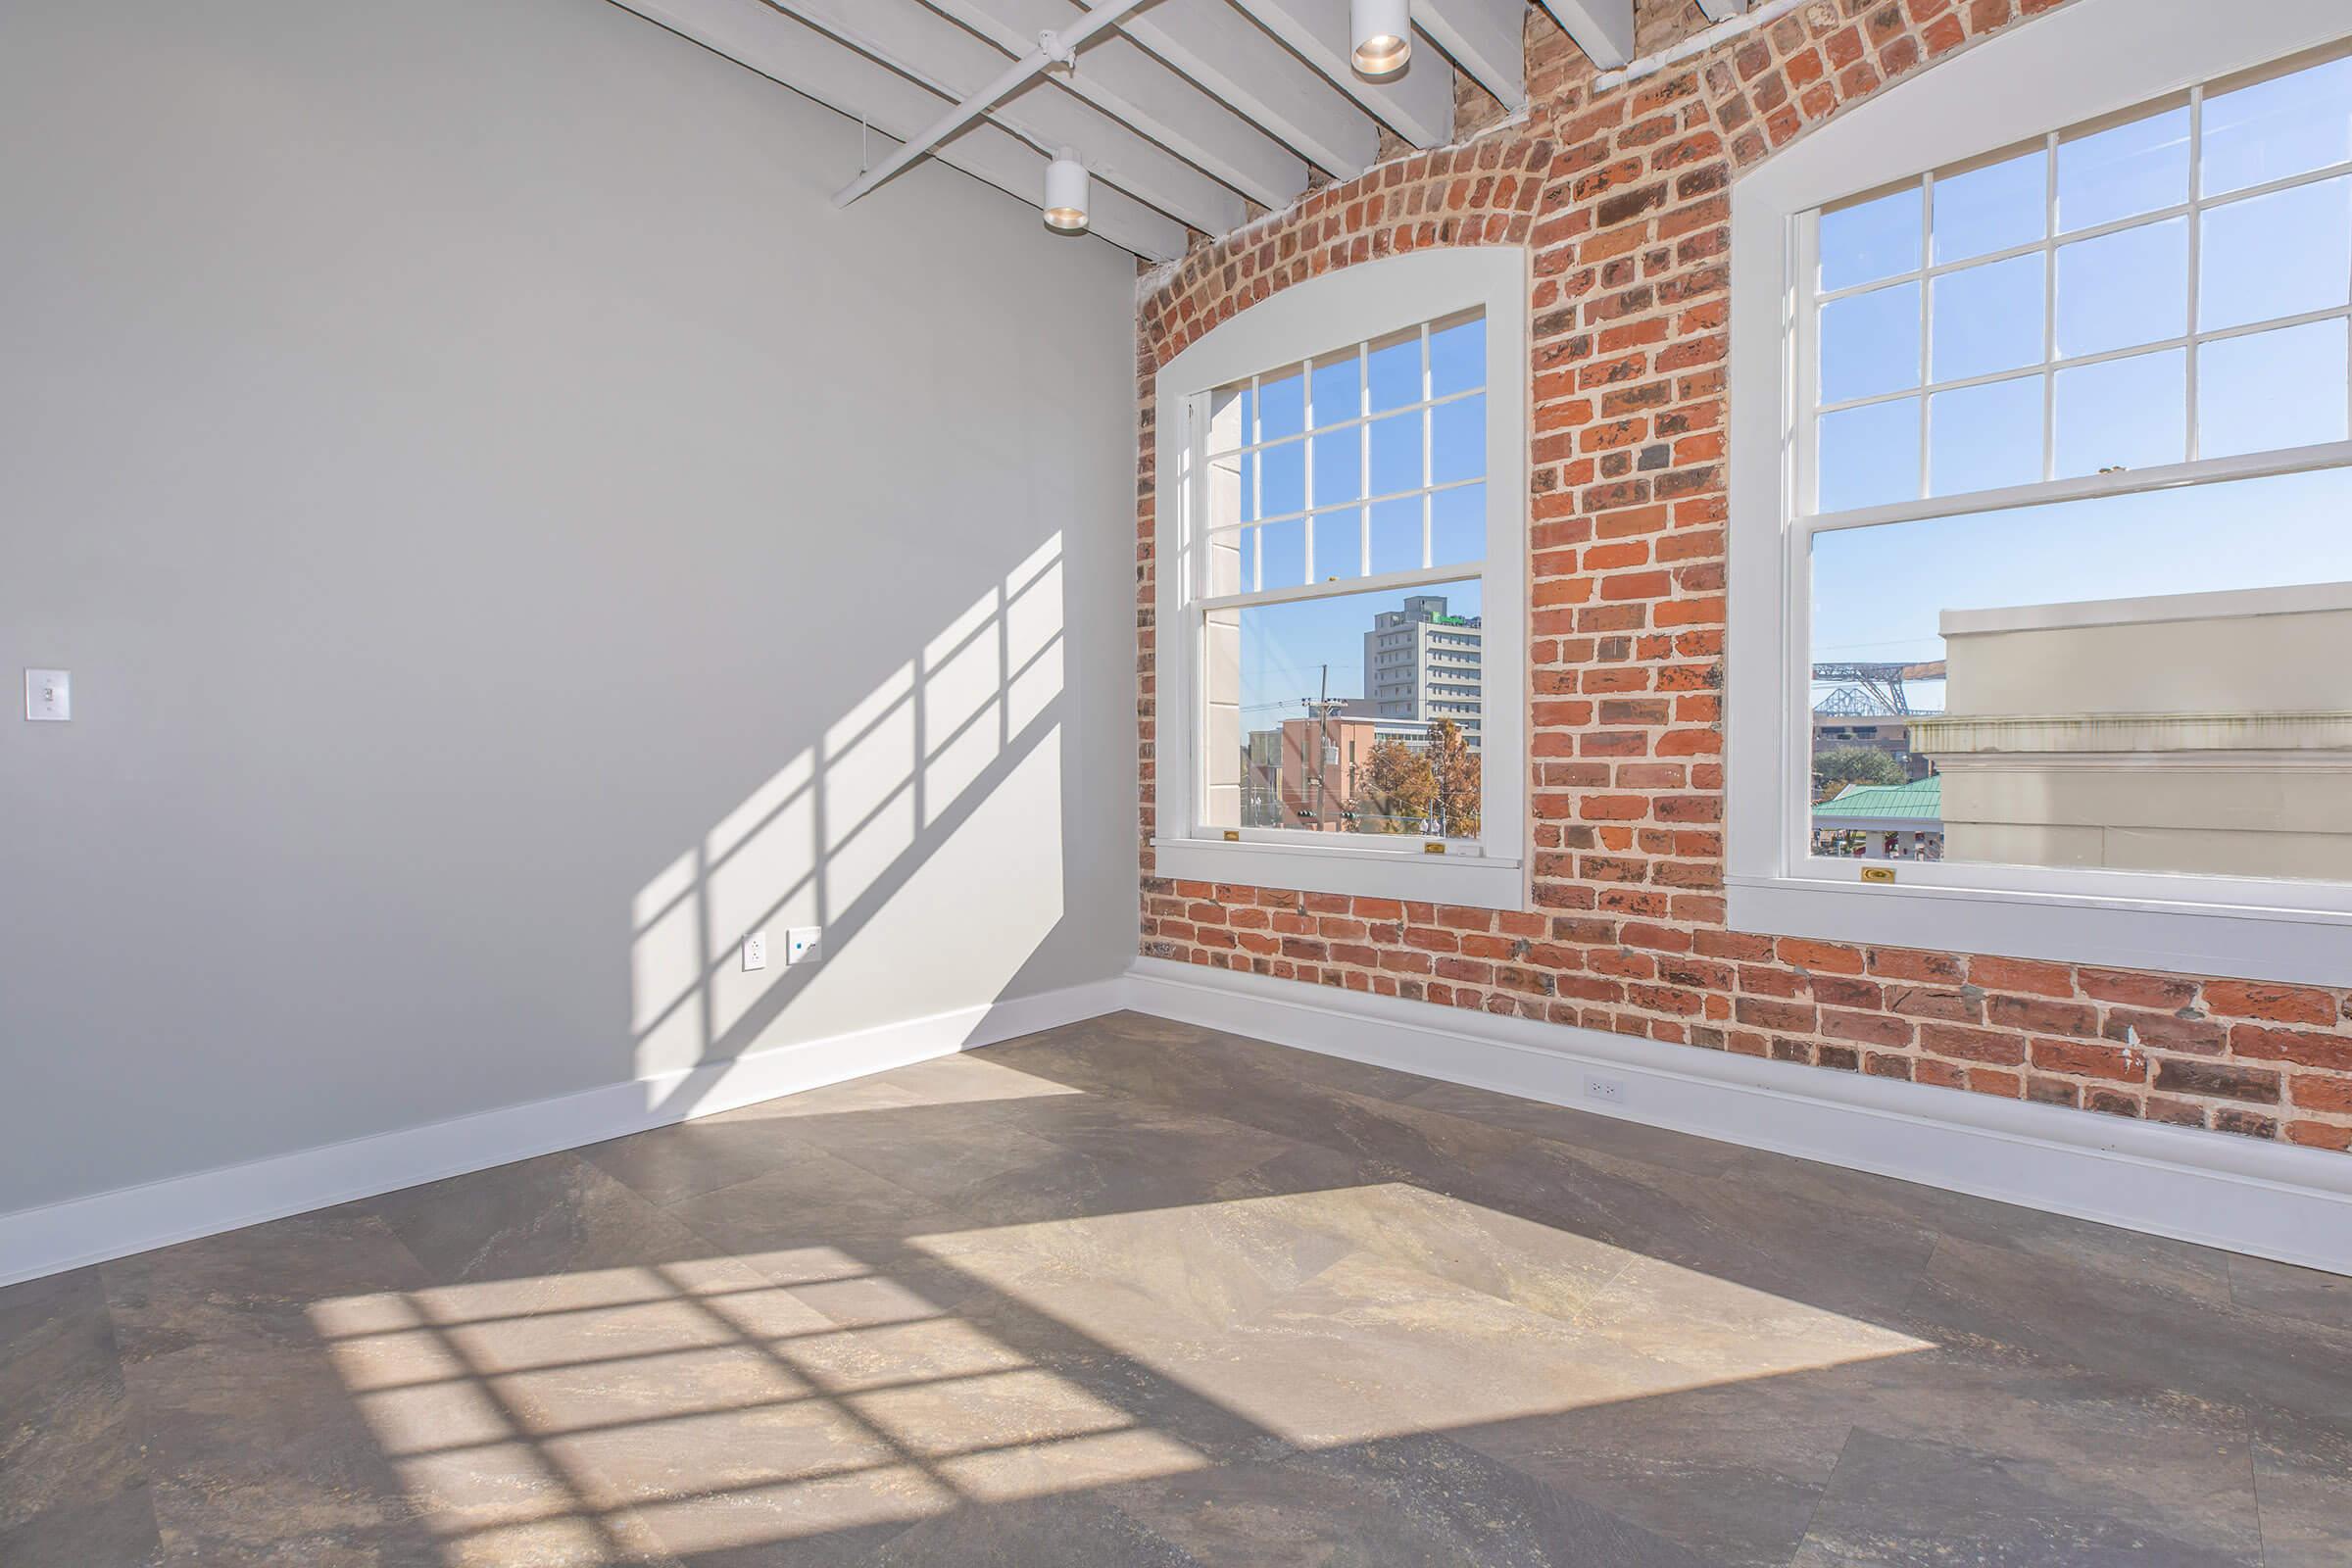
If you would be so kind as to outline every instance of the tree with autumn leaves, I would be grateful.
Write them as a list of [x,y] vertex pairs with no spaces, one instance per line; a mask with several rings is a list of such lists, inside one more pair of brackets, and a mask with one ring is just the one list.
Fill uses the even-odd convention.
[[1356,792],[1347,808],[1352,828],[1362,833],[1428,834],[1450,838],[1476,837],[1481,823],[1481,770],[1479,755],[1470,749],[1458,726],[1452,720],[1439,720],[1426,747],[1416,749],[1394,740],[1377,743],[1369,753]]

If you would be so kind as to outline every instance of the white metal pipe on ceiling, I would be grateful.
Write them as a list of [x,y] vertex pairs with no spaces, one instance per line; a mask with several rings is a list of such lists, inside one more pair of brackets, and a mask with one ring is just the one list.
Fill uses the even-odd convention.
[[1077,50],[1095,34],[1146,0],[1100,0],[1069,27],[1041,34],[1039,47],[1008,66],[988,84],[960,101],[926,129],[835,195],[832,205],[843,209],[875,188],[989,110],[1010,92],[1055,65],[1071,66]]

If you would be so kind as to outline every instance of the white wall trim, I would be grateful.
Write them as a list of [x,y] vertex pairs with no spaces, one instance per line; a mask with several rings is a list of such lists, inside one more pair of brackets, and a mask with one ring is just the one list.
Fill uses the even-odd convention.
[[[2352,1274],[2352,1159],[2336,1153],[1720,1053],[1145,957],[1131,968],[1130,1005],[1140,1011],[1466,1085],[2336,1273]],[[1599,1072],[1623,1085],[1623,1100],[1611,1105],[1585,1096],[1587,1073]]]
[[0,1286],[698,1117],[1099,1016],[1123,1005],[1127,982],[1115,977],[1036,995],[988,1004],[779,1048],[755,1054],[79,1198],[0,1216]]
[[[1144,957],[1121,977],[812,1041],[754,1055],[0,1215],[0,1286],[676,1122],[1092,1018],[1122,1007],[1452,1082],[2336,1273],[2352,1274],[2352,1160],[2339,1154],[1617,1036]],[[1595,1070],[1625,1086],[1615,1106],[1587,1098],[1583,1081]]]

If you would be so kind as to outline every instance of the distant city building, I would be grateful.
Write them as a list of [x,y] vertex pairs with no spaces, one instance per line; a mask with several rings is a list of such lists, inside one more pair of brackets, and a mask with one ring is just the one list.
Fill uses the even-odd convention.
[[1282,720],[1278,728],[1250,732],[1243,748],[1242,825],[1330,831],[1342,828],[1347,807],[1356,794],[1373,746],[1393,737],[1385,725],[1345,711],[1359,700],[1333,700],[1330,714]]
[[1913,715],[1868,715],[1833,714],[1816,711],[1812,720],[1812,750],[1816,754],[1846,748],[1863,748],[1882,752],[1890,758],[1911,781],[1927,777],[1931,770],[1930,760],[1910,748],[1909,733]]
[[1408,596],[1401,611],[1381,612],[1363,641],[1367,701],[1376,719],[1387,721],[1417,721],[1427,725],[1448,718],[1460,728],[1470,748],[1481,747],[1483,703],[1483,618],[1449,615],[1445,595]]

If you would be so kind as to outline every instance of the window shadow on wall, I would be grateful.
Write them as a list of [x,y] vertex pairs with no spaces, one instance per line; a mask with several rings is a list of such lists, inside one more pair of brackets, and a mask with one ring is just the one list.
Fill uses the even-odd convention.
[[[1062,918],[1062,738],[1064,695],[1061,537],[1056,533],[971,603],[731,809],[640,890],[634,901],[629,973],[636,1077],[649,1081],[649,1110],[658,1120],[686,1115],[724,1090],[726,1068],[749,1053],[796,1043],[785,1014],[819,986],[943,849],[956,857],[956,895],[969,904],[964,942],[906,956],[908,964],[956,966],[971,997],[1001,997],[1044,934]],[[791,930],[821,930],[815,960],[788,963]],[[869,995],[867,1024],[903,1023],[908,1015],[885,995]],[[742,944],[754,932],[765,933],[766,968],[746,970]],[[980,838],[974,847],[955,844],[967,830]],[[1019,876],[991,874],[1017,862]]]

